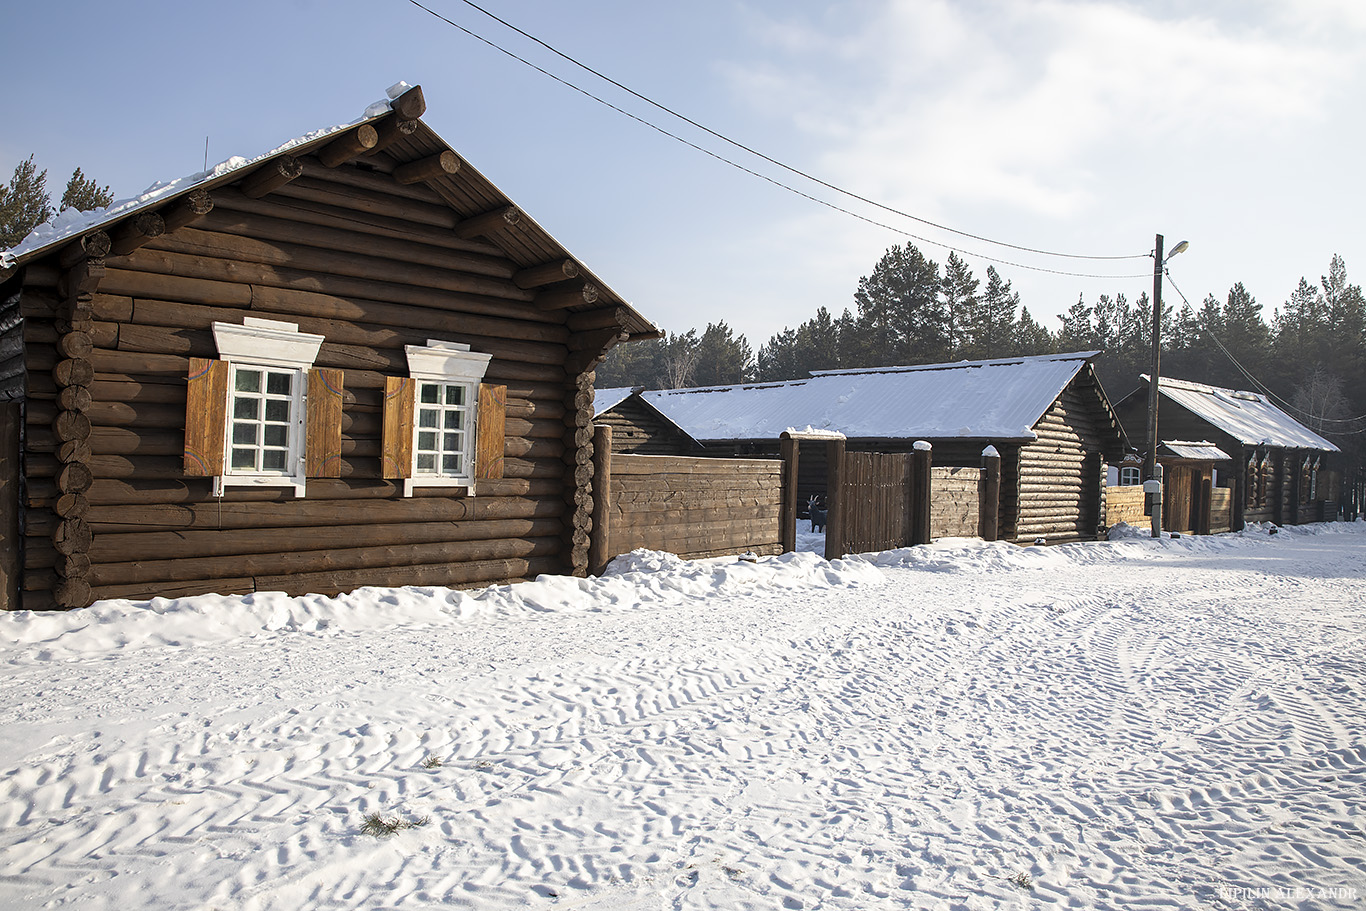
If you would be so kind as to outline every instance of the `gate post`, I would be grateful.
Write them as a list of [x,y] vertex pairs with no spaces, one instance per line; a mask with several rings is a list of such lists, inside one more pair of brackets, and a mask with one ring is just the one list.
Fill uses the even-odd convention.
[[845,505],[843,491],[845,468],[845,438],[830,440],[827,444],[827,484],[826,497],[828,510],[825,543],[825,558],[829,560],[841,558],[844,554],[843,543]]
[[911,545],[931,544],[931,504],[932,494],[931,485],[932,445],[927,441],[921,440],[914,443],[911,462],[912,472],[909,509],[910,517]]
[[780,437],[780,455],[783,463],[780,544],[783,553],[793,552],[796,548],[796,530],[798,493],[797,489],[800,442],[785,430]]
[[1001,478],[1001,456],[993,445],[989,445],[982,451],[982,473],[979,485],[979,512],[978,535],[985,541],[996,541],[998,537],[999,507]]
[[593,464],[591,527],[589,537],[589,571],[595,575],[601,575],[607,564],[616,555],[609,553],[610,537],[612,437],[612,427],[606,424],[594,425],[593,444],[594,449]]

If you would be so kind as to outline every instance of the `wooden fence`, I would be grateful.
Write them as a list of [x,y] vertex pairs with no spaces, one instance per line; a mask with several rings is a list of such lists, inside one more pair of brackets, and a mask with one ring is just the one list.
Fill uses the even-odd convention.
[[802,442],[823,447],[828,471],[826,498],[829,507],[825,554],[827,558],[925,543],[942,536],[979,536],[995,541],[998,516],[1001,459],[993,453],[980,468],[933,467],[928,443],[910,453],[844,452],[844,439],[824,435],[784,434],[781,459],[715,458],[611,453],[611,426],[598,425],[594,437],[593,526],[590,535],[590,568],[599,574],[613,557],[639,548],[666,551],[688,559],[739,553],[774,554],[796,549],[797,477]]
[[[1123,522],[1133,526],[1148,527],[1152,519],[1145,513],[1145,494],[1141,485],[1107,486],[1105,501],[1105,523],[1107,528]],[[1209,533],[1220,533],[1230,531],[1231,525],[1233,491],[1228,488],[1219,487],[1209,490]]]

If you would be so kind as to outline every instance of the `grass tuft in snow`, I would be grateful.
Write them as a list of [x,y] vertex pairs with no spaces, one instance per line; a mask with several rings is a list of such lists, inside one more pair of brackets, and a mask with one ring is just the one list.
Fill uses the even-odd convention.
[[391,836],[402,830],[424,826],[430,822],[430,817],[424,816],[417,819],[405,819],[399,816],[393,816],[387,817],[376,811],[365,816],[361,832],[380,838]]
[[1017,872],[1007,880],[1014,885],[1024,890],[1033,891],[1034,887],[1034,883],[1030,875],[1024,872]]
[[430,770],[439,768],[444,765],[444,761],[439,757],[435,755],[428,755],[421,761],[421,768]]

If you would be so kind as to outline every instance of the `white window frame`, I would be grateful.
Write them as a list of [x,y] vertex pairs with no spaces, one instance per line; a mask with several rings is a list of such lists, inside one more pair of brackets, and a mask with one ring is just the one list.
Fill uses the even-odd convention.
[[[410,377],[414,379],[413,432],[411,447],[413,463],[410,467],[410,477],[404,479],[404,496],[410,496],[417,487],[442,487],[465,488],[472,494],[475,487],[475,460],[477,440],[479,387],[492,358],[491,354],[473,352],[467,344],[429,339],[426,346],[405,346]],[[444,473],[439,466],[435,472],[419,474],[417,468],[419,434],[425,429],[421,427],[421,391],[424,384],[456,385],[465,388],[465,412],[468,418],[464,433],[464,446],[461,451],[463,471],[453,474]]]
[[[224,460],[221,473],[214,478],[214,496],[222,497],[227,487],[291,487],[296,497],[304,497],[306,490],[306,452],[307,380],[324,336],[299,332],[297,324],[247,316],[241,325],[218,322],[212,324],[219,357],[230,365],[224,427]],[[232,468],[233,433],[237,374],[239,368],[288,373],[292,376],[288,427],[286,469],[282,471]]]
[[1134,486],[1141,483],[1141,469],[1137,466],[1121,466],[1119,469],[1119,482],[1120,486]]

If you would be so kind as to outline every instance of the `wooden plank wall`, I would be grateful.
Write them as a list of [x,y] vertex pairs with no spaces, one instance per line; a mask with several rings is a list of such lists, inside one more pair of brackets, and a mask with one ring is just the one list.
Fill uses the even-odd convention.
[[640,548],[665,551],[690,559],[748,552],[764,555],[781,553],[782,461],[776,460],[616,454],[612,455],[609,555],[619,555]]
[[1211,507],[1210,530],[1212,534],[1231,531],[1232,501],[1232,491],[1228,488],[1214,488],[1211,492]]
[[1107,528],[1123,522],[1136,527],[1150,526],[1150,517],[1145,514],[1145,495],[1142,485],[1126,485],[1106,487],[1106,524]]
[[978,536],[979,506],[979,490],[982,474],[982,469],[934,466],[931,470],[931,534],[933,538],[950,537],[974,537]]
[[1072,383],[1034,427],[1038,439],[1020,448],[1019,517],[1015,540],[1027,544],[1040,536],[1051,542],[1095,539],[1099,527],[1104,465],[1100,454],[1103,444],[1098,419],[1077,384]]
[[910,539],[908,506],[912,473],[911,455],[899,453],[846,452],[844,467],[842,540],[844,553],[858,553],[887,550],[905,546]]
[[[573,392],[565,368],[570,338],[563,312],[541,309],[511,278],[517,267],[486,242],[459,240],[450,229],[459,217],[422,183],[402,187],[384,173],[347,166],[328,171],[309,159],[305,175],[262,199],[249,199],[231,187],[214,190],[214,211],[194,225],[158,237],[128,255],[106,257],[106,272],[94,299],[89,465],[95,479],[88,489],[89,580],[95,598],[271,591],[335,593],[367,584],[475,585],[567,570],[567,410]],[[296,499],[277,489],[230,489],[221,502],[212,498],[210,480],[183,477],[182,462],[186,377],[190,357],[216,357],[212,321],[240,322],[248,315],[289,321],[325,337],[316,365],[344,370],[341,479],[308,481],[306,498]],[[423,345],[430,338],[453,340],[493,354],[486,381],[508,385],[504,480],[480,481],[474,498],[431,487],[405,500],[400,484],[381,479],[380,456],[383,378],[408,373],[404,344]],[[28,501],[25,606],[49,607],[57,557],[52,544],[60,469],[51,423],[56,413],[57,269],[33,267],[22,300],[28,356]]]

